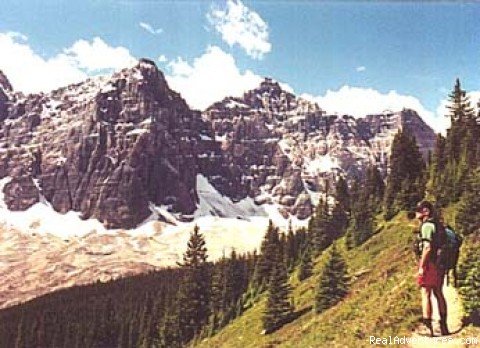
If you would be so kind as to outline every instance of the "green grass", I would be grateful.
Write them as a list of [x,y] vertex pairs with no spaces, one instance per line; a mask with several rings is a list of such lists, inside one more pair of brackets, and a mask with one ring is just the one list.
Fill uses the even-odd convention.
[[379,223],[379,232],[357,249],[346,251],[344,239],[337,243],[344,253],[352,279],[350,294],[336,306],[320,314],[315,314],[311,308],[314,302],[314,295],[319,273],[325,258],[325,252],[316,260],[314,276],[302,282],[298,282],[294,273],[291,278],[292,296],[296,310],[304,314],[270,335],[262,335],[262,326],[261,319],[265,303],[264,298],[214,336],[196,343],[194,347],[240,347],[333,347],[370,347],[368,339],[370,335],[381,337],[392,335],[409,335],[420,313],[420,298],[418,289],[415,283],[415,260],[411,245],[413,239],[412,226],[406,218],[404,213],[390,221]]

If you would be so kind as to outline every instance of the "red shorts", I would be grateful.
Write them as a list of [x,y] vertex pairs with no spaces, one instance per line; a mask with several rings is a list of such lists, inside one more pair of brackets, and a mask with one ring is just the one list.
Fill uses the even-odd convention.
[[445,274],[443,270],[437,268],[436,265],[429,261],[424,264],[423,271],[423,276],[417,276],[417,282],[419,286],[432,288],[434,287],[441,288],[443,285],[444,276]]

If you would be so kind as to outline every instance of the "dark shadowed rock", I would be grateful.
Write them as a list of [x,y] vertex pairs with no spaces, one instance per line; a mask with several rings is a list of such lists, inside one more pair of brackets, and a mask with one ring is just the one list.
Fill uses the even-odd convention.
[[39,202],[40,197],[38,189],[33,180],[31,176],[18,176],[11,179],[11,181],[6,184],[3,189],[4,196],[4,200],[8,208],[13,211],[22,211],[27,209]]
[[313,205],[310,196],[307,192],[303,192],[303,193],[299,195],[296,201],[294,206],[292,208],[291,212],[295,215],[300,219],[305,219],[311,216],[313,212]]

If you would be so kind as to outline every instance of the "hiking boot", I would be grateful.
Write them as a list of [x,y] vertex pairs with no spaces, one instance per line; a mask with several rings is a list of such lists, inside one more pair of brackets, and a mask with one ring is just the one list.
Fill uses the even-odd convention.
[[447,326],[447,318],[446,314],[442,315],[441,314],[440,322],[439,320],[441,335],[444,336],[449,335],[450,333]]
[[420,321],[421,325],[419,329],[419,333],[422,335],[433,337],[434,336],[433,331],[432,321],[431,319],[423,318]]

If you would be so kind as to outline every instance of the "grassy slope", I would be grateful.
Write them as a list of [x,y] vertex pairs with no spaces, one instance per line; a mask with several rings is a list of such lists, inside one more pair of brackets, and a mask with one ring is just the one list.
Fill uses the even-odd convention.
[[[324,256],[316,260],[315,275],[306,281],[299,283],[293,274],[291,283],[293,290],[292,295],[297,311],[304,312],[298,319],[269,335],[261,335],[262,328],[261,319],[265,303],[265,298],[214,336],[195,345],[195,347],[256,347],[317,347],[324,346],[335,347],[369,347],[368,336],[384,337],[390,335],[409,335],[420,312],[420,297],[414,279],[415,263],[411,245],[413,227],[403,215],[381,225],[381,230],[361,247],[345,253],[352,278],[351,291],[347,298],[336,306],[319,315],[308,309],[313,305],[317,276],[322,265]],[[344,249],[344,241],[340,240],[340,246]]]

